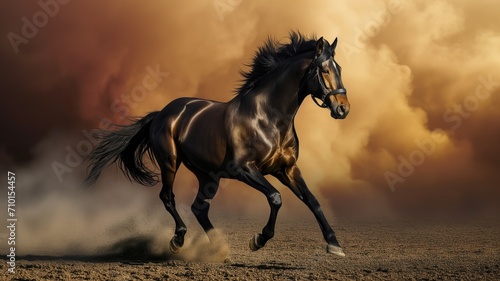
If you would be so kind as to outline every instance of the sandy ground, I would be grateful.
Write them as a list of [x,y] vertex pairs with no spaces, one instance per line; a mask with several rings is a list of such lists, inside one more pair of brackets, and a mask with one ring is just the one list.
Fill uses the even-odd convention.
[[264,220],[244,218],[214,218],[214,223],[225,238],[208,246],[206,236],[200,236],[199,229],[190,230],[186,247],[178,255],[164,254],[151,254],[148,238],[139,238],[125,241],[116,247],[117,253],[113,255],[82,257],[78,256],[57,257],[37,256],[26,256],[18,260],[16,274],[5,274],[7,267],[4,260],[0,266],[2,280],[213,280],[494,280],[500,280],[500,225],[494,221],[474,220],[444,222],[368,219],[348,219],[336,218],[335,229],[346,253],[345,259],[326,254],[325,245],[316,222],[310,219],[279,219],[275,238],[259,251],[251,252],[248,247],[249,238],[264,225]]

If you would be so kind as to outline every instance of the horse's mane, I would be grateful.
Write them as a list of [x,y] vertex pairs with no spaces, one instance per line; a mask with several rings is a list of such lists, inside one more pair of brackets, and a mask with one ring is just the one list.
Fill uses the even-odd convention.
[[263,76],[277,68],[281,63],[294,56],[305,52],[314,51],[316,41],[315,36],[308,38],[299,32],[292,31],[289,35],[290,42],[287,44],[283,44],[270,37],[266,41],[258,50],[255,54],[252,63],[247,65],[251,69],[248,71],[242,71],[240,72],[243,77],[241,86],[237,90],[237,94],[240,95],[244,94],[253,88],[255,82]]

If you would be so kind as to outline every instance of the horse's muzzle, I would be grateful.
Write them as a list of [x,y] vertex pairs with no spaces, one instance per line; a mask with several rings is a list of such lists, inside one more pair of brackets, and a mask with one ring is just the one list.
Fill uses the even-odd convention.
[[345,94],[336,94],[330,96],[330,103],[331,117],[335,118],[336,119],[345,119],[348,114],[350,109],[350,105]]

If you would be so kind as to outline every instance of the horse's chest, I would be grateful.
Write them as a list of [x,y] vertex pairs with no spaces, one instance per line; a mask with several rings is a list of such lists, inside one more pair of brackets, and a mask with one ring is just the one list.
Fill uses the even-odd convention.
[[260,167],[260,170],[266,173],[270,173],[281,170],[282,168],[294,165],[296,161],[296,152],[294,148],[290,147],[282,148],[284,147],[279,147],[273,151],[268,157],[262,159],[261,163],[258,163],[258,167]]

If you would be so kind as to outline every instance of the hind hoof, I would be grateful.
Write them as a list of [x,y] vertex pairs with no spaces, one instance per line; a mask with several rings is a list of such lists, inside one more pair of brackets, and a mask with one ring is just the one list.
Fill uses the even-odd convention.
[[256,251],[263,247],[265,244],[265,242],[263,242],[263,239],[261,235],[259,234],[255,234],[253,238],[251,238],[249,242],[249,246],[252,251]]
[[179,253],[181,249],[182,245],[177,244],[175,240],[175,236],[170,240],[169,247],[170,251],[175,254]]
[[326,249],[327,253],[332,254],[334,254],[341,257],[345,257],[345,254],[340,246],[338,246],[327,244]]

